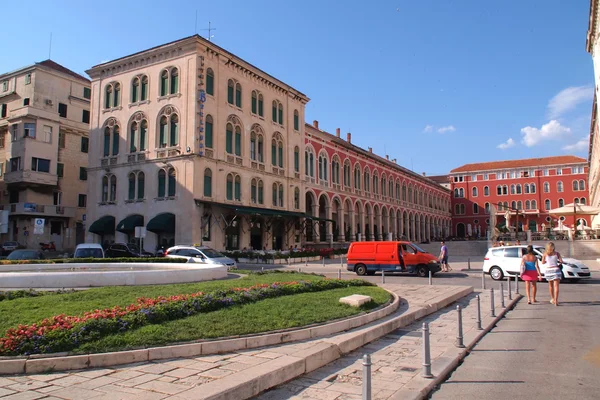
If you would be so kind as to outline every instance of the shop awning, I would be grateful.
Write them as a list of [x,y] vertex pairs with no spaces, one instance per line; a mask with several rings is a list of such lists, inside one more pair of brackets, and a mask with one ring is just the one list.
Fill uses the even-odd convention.
[[115,216],[103,216],[95,221],[91,224],[88,230],[93,233],[100,235],[110,234],[114,234],[115,230]]
[[135,227],[144,226],[144,216],[137,214],[132,214],[120,221],[116,228],[117,231],[125,233],[129,233],[135,231]]
[[308,215],[304,217],[307,219],[309,219],[315,221],[333,222],[337,222],[335,220],[324,218],[317,217],[313,216],[308,216]]
[[147,230],[156,233],[175,233],[175,225],[176,219],[174,214],[170,213],[163,213],[157,215],[151,219],[148,223],[146,227]]
[[307,217],[305,213],[287,211],[283,210],[269,209],[256,207],[240,206],[213,202],[201,200],[196,200],[196,201],[232,210],[237,214],[253,215],[258,216],[288,217],[305,218]]

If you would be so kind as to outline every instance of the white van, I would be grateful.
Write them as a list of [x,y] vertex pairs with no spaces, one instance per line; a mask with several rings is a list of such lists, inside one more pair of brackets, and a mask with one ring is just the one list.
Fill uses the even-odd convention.
[[75,251],[74,258],[105,258],[104,251],[101,245],[96,243],[84,243],[77,245]]

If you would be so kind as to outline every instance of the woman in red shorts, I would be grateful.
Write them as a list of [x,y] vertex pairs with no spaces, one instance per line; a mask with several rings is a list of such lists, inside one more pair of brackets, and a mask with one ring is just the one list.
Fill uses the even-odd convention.
[[[534,253],[533,246],[530,244],[527,248],[527,254],[522,258],[521,269],[521,279],[526,282],[526,293],[528,300],[528,304],[535,303],[536,299],[537,288],[536,284],[538,280],[542,281],[542,275],[538,264],[538,260]],[[533,296],[531,296],[531,291],[533,291]]]

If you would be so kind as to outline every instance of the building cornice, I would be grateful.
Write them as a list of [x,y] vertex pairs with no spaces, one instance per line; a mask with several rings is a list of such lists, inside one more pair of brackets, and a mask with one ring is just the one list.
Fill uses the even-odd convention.
[[586,40],[586,49],[588,53],[593,54],[593,47],[595,42],[597,38],[597,17],[599,2],[598,0],[590,0],[590,8],[588,28]]

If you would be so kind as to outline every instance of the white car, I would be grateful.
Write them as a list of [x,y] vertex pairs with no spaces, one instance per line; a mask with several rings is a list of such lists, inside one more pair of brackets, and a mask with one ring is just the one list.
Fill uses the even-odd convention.
[[175,258],[182,258],[187,259],[188,262],[193,262],[217,265],[223,265],[228,267],[228,269],[234,269],[237,267],[235,261],[231,259],[211,248],[206,246],[187,246],[179,245],[167,249],[164,257]]
[[[490,248],[485,256],[483,266],[483,272],[490,275],[495,280],[501,280],[508,276],[516,276],[520,275],[521,258],[527,253],[527,246],[507,246]],[[577,281],[580,279],[588,279],[592,277],[589,269],[582,261],[571,258],[563,258],[563,279],[573,281]],[[534,250],[536,257],[540,260],[539,265],[542,274],[545,272],[547,265],[541,263],[542,256],[545,250],[543,246],[534,246]]]
[[84,243],[77,245],[73,257],[76,258],[105,258],[103,247],[99,244],[95,243]]

